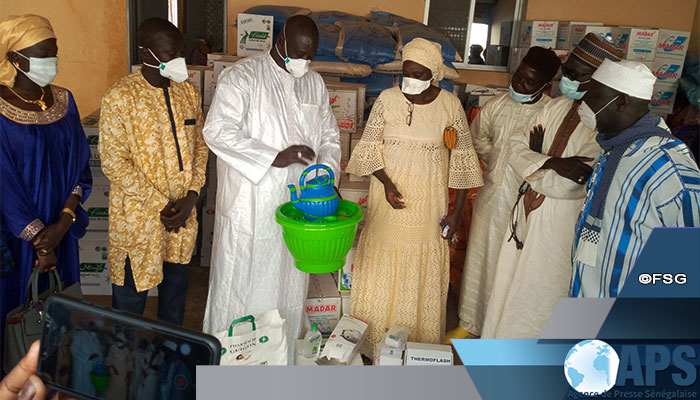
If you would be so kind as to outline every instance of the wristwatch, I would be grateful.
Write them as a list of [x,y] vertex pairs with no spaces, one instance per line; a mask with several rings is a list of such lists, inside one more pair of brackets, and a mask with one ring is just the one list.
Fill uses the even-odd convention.
[[64,208],[61,212],[61,213],[65,213],[69,215],[70,216],[72,220],[72,224],[74,224],[76,221],[76,214],[69,208]]

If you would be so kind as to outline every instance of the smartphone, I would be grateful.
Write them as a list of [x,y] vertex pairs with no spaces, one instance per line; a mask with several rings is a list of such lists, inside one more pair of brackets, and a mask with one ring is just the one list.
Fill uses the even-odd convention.
[[113,398],[146,400],[167,399],[195,399],[196,365],[219,365],[221,346],[218,340],[212,336],[179,327],[62,296],[52,296],[47,301],[44,308],[40,355],[37,375],[50,387],[83,399],[98,399]]

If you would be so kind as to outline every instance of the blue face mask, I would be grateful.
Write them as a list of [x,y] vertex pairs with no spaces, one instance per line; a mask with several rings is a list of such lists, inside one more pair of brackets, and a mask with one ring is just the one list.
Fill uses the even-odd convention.
[[524,94],[517,92],[513,89],[512,84],[509,87],[509,92],[510,96],[515,102],[522,103],[528,103],[533,101],[534,99],[546,85],[544,85],[539,89],[535,92],[531,94]]
[[589,82],[591,80],[583,81],[585,82],[574,81],[570,79],[565,76],[562,76],[559,87],[560,92],[565,96],[570,99],[577,100],[582,99],[587,91],[578,91],[579,86],[580,84]]

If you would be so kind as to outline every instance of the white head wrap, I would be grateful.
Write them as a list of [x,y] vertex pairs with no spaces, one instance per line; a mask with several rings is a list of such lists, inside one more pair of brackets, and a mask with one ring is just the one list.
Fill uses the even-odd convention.
[[405,45],[402,50],[402,62],[409,60],[417,63],[431,70],[432,74],[436,74],[436,80],[439,81],[443,79],[444,75],[443,59],[442,54],[441,45],[423,38],[415,38]]
[[640,62],[622,60],[624,61],[614,62],[606,58],[597,70],[593,74],[592,79],[620,92],[625,93],[632,97],[647,100],[651,100],[656,79],[647,66]]

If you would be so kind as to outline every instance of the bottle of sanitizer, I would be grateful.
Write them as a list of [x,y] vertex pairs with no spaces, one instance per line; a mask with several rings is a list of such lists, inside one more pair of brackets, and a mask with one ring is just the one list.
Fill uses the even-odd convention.
[[318,355],[322,337],[322,334],[318,331],[318,327],[316,323],[313,323],[311,330],[307,332],[304,338],[303,343],[302,353],[304,357],[309,358],[314,358]]

